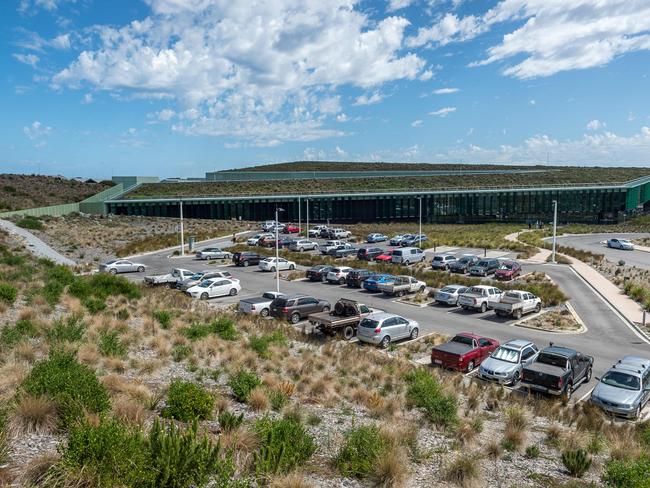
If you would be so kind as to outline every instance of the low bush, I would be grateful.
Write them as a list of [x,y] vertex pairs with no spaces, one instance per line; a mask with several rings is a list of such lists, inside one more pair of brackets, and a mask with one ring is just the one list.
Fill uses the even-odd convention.
[[562,461],[565,467],[571,476],[581,478],[591,466],[592,460],[585,450],[581,449],[567,449],[562,454]]
[[38,335],[38,331],[35,325],[30,320],[25,319],[19,320],[13,325],[6,325],[0,334],[0,341],[4,347],[12,347],[27,337],[34,337]]
[[349,477],[364,478],[374,473],[381,458],[388,449],[389,445],[381,435],[378,427],[373,425],[365,425],[351,428],[345,435],[345,439],[342,446],[335,459],[334,463],[343,476]]
[[54,321],[52,327],[46,331],[47,339],[52,343],[71,342],[78,342],[83,338],[86,328],[86,326],[81,317],[76,315],[73,315],[66,318],[60,318]]
[[248,401],[251,391],[256,387],[262,385],[260,378],[255,373],[243,370],[240,370],[230,376],[229,383],[235,397],[238,401],[244,403]]
[[170,312],[166,310],[155,310],[152,314],[154,318],[160,325],[164,329],[168,329],[171,323],[172,316]]
[[470,486],[475,486],[480,478],[480,462],[476,457],[460,454],[450,461],[445,468],[444,473],[444,479],[461,487]]
[[117,276],[106,273],[97,273],[88,278],[88,283],[94,295],[100,298],[106,298],[110,296],[123,296],[129,299],[138,299],[142,296],[139,287],[134,283],[121,276]]
[[176,362],[180,362],[187,358],[191,354],[192,350],[190,346],[183,344],[179,344],[173,348],[171,353],[172,359]]
[[104,300],[100,298],[96,297],[88,297],[81,302],[91,314],[96,314],[100,312],[106,310],[107,306]]
[[268,394],[268,398],[270,402],[272,410],[278,411],[282,409],[286,405],[288,401],[288,397],[282,392],[277,390],[270,390]]
[[251,336],[249,339],[249,346],[263,358],[268,358],[269,354],[268,349],[271,344],[286,345],[287,341],[281,330],[277,330],[271,333],[258,336]]
[[644,453],[641,457],[631,460],[610,460],[605,465],[603,476],[602,478],[606,485],[617,488],[650,488],[650,456]]
[[214,399],[212,395],[202,387],[191,382],[176,379],[172,381],[169,389],[167,406],[163,411],[163,416],[183,421],[203,420],[211,418],[214,407]]
[[42,230],[44,227],[42,222],[38,218],[31,216],[26,216],[16,222],[16,225],[22,228],[33,230]]
[[9,284],[5,283],[0,283],[0,301],[1,301],[7,304],[12,305],[15,301],[17,297],[17,289],[13,286]]
[[260,447],[255,457],[255,468],[258,475],[278,474],[285,473],[302,464],[312,456],[316,449],[316,445],[313,439],[307,432],[303,425],[294,418],[287,417],[275,420],[265,417],[255,422],[255,429],[260,441]]
[[408,384],[407,397],[409,403],[425,410],[428,419],[436,425],[445,426],[451,426],[457,423],[457,398],[452,394],[445,393],[440,385],[429,372],[422,368],[418,368],[410,371],[406,376],[406,380]]
[[191,340],[197,340],[202,339],[206,337],[211,333],[213,329],[209,324],[199,323],[193,323],[188,327],[181,330],[184,336]]
[[215,321],[212,325],[214,331],[221,339],[226,340],[233,341],[237,339],[238,333],[234,322],[229,318],[225,317],[221,317]]
[[123,343],[117,330],[110,330],[106,331],[102,331],[99,338],[98,347],[102,355],[107,356],[121,358],[125,356],[127,352],[127,346]]
[[243,422],[244,418],[244,414],[242,413],[239,415],[234,414],[228,410],[224,410],[224,411],[220,413],[218,417],[218,421],[220,426],[223,431],[228,432],[232,431],[239,427]]
[[36,364],[22,385],[25,392],[34,396],[46,395],[56,403],[63,426],[68,426],[83,416],[84,412],[99,413],[106,411],[110,406],[107,392],[92,370],[77,361],[73,354],[55,350],[50,353],[49,358]]
[[526,449],[525,453],[527,458],[531,459],[535,459],[539,457],[540,453],[540,448],[536,445],[529,445]]

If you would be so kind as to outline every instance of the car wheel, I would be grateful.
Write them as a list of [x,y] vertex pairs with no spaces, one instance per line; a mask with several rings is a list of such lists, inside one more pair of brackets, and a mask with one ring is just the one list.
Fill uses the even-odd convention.
[[474,370],[475,365],[473,360],[471,360],[467,365],[466,372],[469,373]]
[[569,402],[571,398],[573,393],[573,388],[572,384],[568,383],[565,389],[565,391],[563,397],[565,401]]
[[535,312],[538,313],[540,313],[541,309],[541,304],[537,304],[535,308]]
[[321,282],[325,283],[326,281],[327,283],[327,279],[325,275],[324,274],[321,278]]
[[141,273],[145,271],[145,270],[144,266],[140,266],[137,268],[137,272]]
[[289,270],[294,270],[295,268],[295,267],[292,263],[289,267]]
[[229,293],[230,296],[236,296],[238,292],[237,293],[237,289],[233,288],[232,288]]
[[208,293],[205,292],[201,294],[200,299],[203,300],[207,300],[209,297]]
[[271,267],[270,271],[273,272],[277,271],[276,270],[276,268],[275,267]]
[[512,386],[513,384],[513,386],[517,384],[520,380],[520,372],[518,371],[516,371],[513,376]]
[[354,329],[353,327],[348,325],[343,329],[342,333],[343,339],[347,341],[351,340],[354,336],[355,334]]
[[414,328],[411,332],[410,337],[411,341],[412,340],[418,339],[417,338],[419,334],[419,330],[418,328]]
[[117,269],[113,268],[112,267],[109,271],[109,273],[113,275],[117,274]]
[[346,280],[344,278],[340,278],[338,282],[339,285],[342,285],[346,283]]
[[463,310],[469,310],[469,307],[465,305],[463,305],[461,306]]
[[379,345],[380,347],[384,349],[388,347],[391,341],[390,337],[388,336],[384,336]]
[[422,293],[426,290],[426,286],[421,286],[419,290],[420,293]]
[[592,369],[593,368],[589,367],[586,373],[585,382],[587,383],[591,380],[592,374]]
[[522,315],[522,313],[521,309],[519,309],[515,311],[514,314],[513,313],[515,319],[517,320],[521,319]]
[[297,250],[302,253],[303,251],[304,253],[304,247],[301,247]]
[[248,260],[245,260],[243,263],[244,268],[245,267],[248,267],[249,265],[250,264]]
[[268,317],[270,312],[268,308],[265,308],[260,311],[260,315],[263,317]]
[[487,310],[487,305],[484,301],[481,305],[480,309],[481,313],[485,313]]
[[330,311],[330,307],[328,306],[324,306],[322,310],[322,312],[328,312]]
[[411,263],[407,260],[406,260],[402,263],[406,266],[409,266],[410,264]]
[[638,405],[637,409],[635,410],[634,419],[639,419],[641,418],[641,414],[642,410],[641,405]]
[[298,312],[294,313],[290,316],[290,322],[293,324],[297,324],[300,320],[300,316]]

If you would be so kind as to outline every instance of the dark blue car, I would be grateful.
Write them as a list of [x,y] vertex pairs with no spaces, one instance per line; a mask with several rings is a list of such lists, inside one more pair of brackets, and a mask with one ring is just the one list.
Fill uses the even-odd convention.
[[370,277],[363,282],[363,288],[368,291],[375,292],[379,291],[378,285],[381,283],[383,284],[392,282],[396,278],[392,275],[384,274],[379,274]]

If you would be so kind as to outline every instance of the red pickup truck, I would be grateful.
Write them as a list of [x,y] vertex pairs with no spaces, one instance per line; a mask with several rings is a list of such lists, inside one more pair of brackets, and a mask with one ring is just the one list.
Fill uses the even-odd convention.
[[480,336],[472,333],[462,332],[458,334],[447,343],[438,345],[432,348],[431,355],[431,365],[466,372],[470,372],[492,353],[500,344],[497,340]]

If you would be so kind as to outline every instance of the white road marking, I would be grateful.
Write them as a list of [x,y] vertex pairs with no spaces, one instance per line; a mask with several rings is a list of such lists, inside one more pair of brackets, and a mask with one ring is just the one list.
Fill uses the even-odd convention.
[[595,388],[596,387],[592,387],[585,395],[580,398],[575,402],[576,404],[581,402],[585,400],[592,392]]

